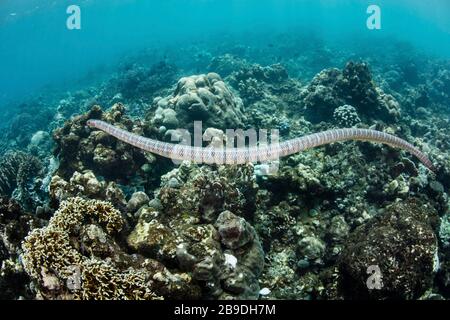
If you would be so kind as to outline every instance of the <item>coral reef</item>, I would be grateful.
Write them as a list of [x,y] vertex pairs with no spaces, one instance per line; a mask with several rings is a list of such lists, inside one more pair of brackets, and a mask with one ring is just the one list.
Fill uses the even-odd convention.
[[[94,106],[87,115],[76,117],[72,120],[66,123],[63,128],[57,129],[54,133],[54,138],[57,144],[55,151],[60,160],[60,166],[59,173],[64,177],[69,178],[75,171],[82,172],[88,165],[95,168],[99,173],[108,175],[121,173],[130,174],[132,170],[136,168],[133,161],[135,155],[133,150],[113,150],[109,142],[107,138],[97,134],[93,134],[84,126],[88,116],[95,118],[102,117],[103,113],[99,106]],[[132,126],[132,121],[126,118],[122,120],[122,117],[125,110],[124,106],[120,104],[116,104],[106,116],[111,120],[117,122],[121,121],[128,126]],[[144,164],[144,158],[140,161]],[[120,173],[117,169],[121,167]],[[127,172],[123,170],[129,168]]]
[[[266,33],[258,37],[250,33],[244,42],[229,35],[198,41],[177,42],[165,48],[158,46],[122,58],[114,68],[92,72],[75,85],[54,91],[50,88],[17,104],[5,105],[0,116],[0,299],[450,299],[450,141],[449,112],[450,62],[417,51],[410,45],[390,39],[374,41],[368,49],[364,41],[360,47],[331,44],[313,33],[278,34]],[[288,156],[275,163],[277,170],[267,175],[268,163],[254,165],[198,165],[187,162],[177,164],[129,145],[87,125],[87,119],[97,119],[142,136],[166,142],[184,137],[179,127],[192,132],[194,121],[203,120],[203,148],[226,142],[224,129],[278,129],[282,141],[323,131],[345,127],[374,130],[401,137],[428,155],[436,168],[434,175],[403,151],[376,143],[358,142],[334,143]],[[370,266],[378,266],[381,273],[381,289],[368,288]]]
[[148,68],[138,64],[123,64],[121,71],[116,77],[112,79],[110,84],[111,90],[113,90],[123,98],[121,99],[133,100],[152,97],[167,86],[172,85],[176,78],[177,69],[174,65],[161,61]]
[[367,63],[359,63],[349,62],[342,71],[336,68],[324,70],[318,74],[304,90],[301,95],[307,118],[311,121],[315,122],[326,121],[333,118],[333,113],[336,108],[342,105],[347,104],[354,106],[360,115],[364,120],[371,119],[380,119],[389,122],[393,122],[398,119],[400,111],[400,106],[393,96],[385,93],[378,87],[374,83]]
[[8,151],[0,160],[0,195],[10,196],[19,201],[24,208],[28,209],[32,209],[45,203],[45,191],[42,187],[43,181],[43,166],[40,160],[36,157],[20,151]]
[[234,72],[237,72],[245,68],[248,63],[244,60],[235,55],[229,54],[225,54],[217,57],[213,57],[208,67],[208,69],[216,73],[221,75],[222,77],[226,77],[230,75]]
[[148,206],[144,205],[138,212],[139,220],[135,228],[128,237],[128,244],[139,253],[148,256],[185,271],[200,284],[204,297],[223,299],[256,299],[259,295],[258,279],[264,263],[264,255],[257,234],[251,225],[241,216],[251,211],[254,184],[251,167],[221,167],[217,170],[212,170],[206,167],[198,167],[189,163],[183,163],[180,167],[162,177],[162,186]]
[[255,112],[252,110],[256,108],[269,114],[268,110],[264,110],[269,106],[272,107],[272,112],[277,111],[274,110],[285,106],[288,109],[294,109],[299,105],[300,83],[294,79],[289,78],[288,72],[283,65],[277,64],[265,67],[257,64],[248,64],[239,70],[232,73],[227,79],[239,93],[244,101],[246,106],[249,106],[249,113]]
[[21,242],[32,228],[41,226],[42,222],[32,215],[25,213],[17,201],[9,199],[3,196],[0,199],[0,299],[29,299],[33,297],[31,288],[29,287],[30,279],[28,275],[24,270],[20,260],[21,248]]
[[[439,266],[437,259],[438,245],[434,231],[437,227],[438,217],[435,211],[429,206],[421,205],[416,201],[411,201],[395,203],[386,209],[384,213],[356,229],[348,238],[339,260],[340,279],[344,296],[352,299],[383,298],[394,298],[413,299],[418,298],[433,284],[433,277]],[[367,267],[375,265],[381,269],[382,285],[379,290],[373,290],[366,284],[368,280]]]
[[434,76],[428,85],[431,96],[436,100],[444,104],[448,104],[450,97],[449,93],[450,91],[450,66],[447,66],[447,68],[439,68]]
[[159,183],[159,178],[154,176],[155,171],[163,171],[167,163],[161,164],[155,156],[118,141],[101,132],[90,130],[86,125],[86,121],[91,118],[103,119],[134,132],[141,133],[153,132],[140,121],[134,122],[125,115],[125,108],[123,104],[117,103],[104,113],[99,106],[95,106],[86,114],[76,117],[54,132],[54,138],[57,145],[55,152],[59,159],[60,163],[57,174],[64,179],[70,179],[74,172],[81,173],[89,169],[96,175],[102,176],[109,181],[114,181],[118,183],[128,183],[132,180],[136,188],[146,188],[153,184]]
[[30,142],[34,134],[39,131],[48,130],[48,126],[49,126],[54,117],[53,111],[46,105],[46,101],[40,97],[39,98],[35,98],[27,102],[21,103],[13,115],[9,115],[8,128],[4,137],[9,145],[8,149],[17,149],[24,150]]
[[37,297],[47,299],[161,299],[163,294],[168,297],[186,297],[190,293],[195,296],[195,286],[189,287],[190,278],[181,274],[173,274],[161,264],[153,260],[134,255],[130,255],[124,252],[114,238],[123,227],[124,223],[121,213],[108,203],[97,200],[84,200],[80,198],[70,198],[63,202],[49,222],[48,226],[40,229],[34,229],[25,239],[23,245],[23,261],[25,269],[32,278],[36,285]]

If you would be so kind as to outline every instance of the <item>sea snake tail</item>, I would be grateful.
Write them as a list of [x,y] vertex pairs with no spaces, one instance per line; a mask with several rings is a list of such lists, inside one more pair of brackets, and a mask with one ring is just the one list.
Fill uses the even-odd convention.
[[119,128],[100,120],[88,120],[87,125],[101,130],[111,135],[124,142],[146,151],[168,158],[176,160],[187,160],[198,163],[235,164],[242,164],[250,162],[261,162],[274,160],[312,148],[340,141],[355,140],[374,142],[385,144],[405,150],[417,157],[429,170],[435,171],[435,167],[426,155],[413,145],[402,139],[390,134],[379,131],[368,129],[352,128],[334,129],[312,134],[278,143],[261,146],[257,146],[240,148],[211,148],[195,147],[178,144],[167,143],[134,134]]

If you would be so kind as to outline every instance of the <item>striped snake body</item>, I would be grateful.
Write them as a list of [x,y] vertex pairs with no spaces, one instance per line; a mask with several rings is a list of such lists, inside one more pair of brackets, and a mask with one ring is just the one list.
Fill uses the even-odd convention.
[[111,135],[124,142],[146,151],[168,158],[176,160],[188,160],[196,163],[219,164],[242,164],[252,162],[263,162],[277,159],[319,146],[341,141],[356,140],[382,143],[408,151],[416,157],[431,171],[435,171],[434,166],[427,156],[416,147],[404,140],[393,135],[379,131],[368,129],[352,128],[334,129],[316,133],[274,144],[239,148],[207,148],[168,143],[140,136],[119,128],[100,120],[88,120],[87,125],[101,130]]

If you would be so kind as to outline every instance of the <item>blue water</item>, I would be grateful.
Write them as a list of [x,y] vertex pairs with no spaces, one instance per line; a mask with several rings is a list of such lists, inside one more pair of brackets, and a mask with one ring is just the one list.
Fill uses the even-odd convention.
[[[295,33],[310,32],[329,42],[348,47],[353,39],[364,37],[362,45],[368,50],[379,50],[377,43],[382,37],[392,37],[409,42],[415,47],[428,53],[446,58],[450,57],[450,1],[444,0],[339,0],[220,0],[125,0],[115,1],[111,0],[81,1],[5,0],[0,3],[0,105],[6,105],[9,101],[20,100],[46,87],[69,88],[75,80],[114,67],[122,56],[144,49],[152,48],[163,57],[165,46],[176,46],[211,39],[218,41],[225,35],[242,39],[242,43],[279,32]],[[382,11],[382,30],[370,31],[366,28],[367,7],[371,4],[378,4]],[[67,30],[66,25],[66,8],[73,3],[81,7],[82,30]]]

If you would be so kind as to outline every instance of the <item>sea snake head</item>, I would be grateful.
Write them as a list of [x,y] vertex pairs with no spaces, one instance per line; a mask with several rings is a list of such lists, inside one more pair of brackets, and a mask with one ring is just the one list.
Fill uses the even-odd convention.
[[96,122],[99,120],[90,119],[88,121],[87,119],[86,125],[90,127],[94,127],[96,126]]

